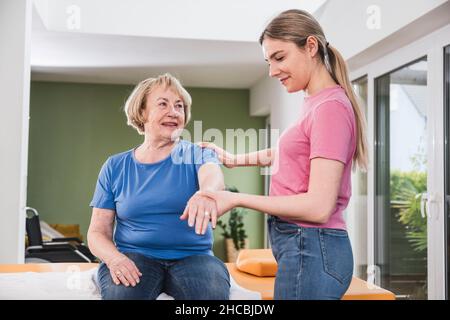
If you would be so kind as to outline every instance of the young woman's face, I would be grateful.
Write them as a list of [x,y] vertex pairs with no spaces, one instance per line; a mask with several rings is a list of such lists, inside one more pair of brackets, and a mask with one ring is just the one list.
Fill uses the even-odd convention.
[[146,109],[145,109],[147,120],[145,124],[145,131],[150,133],[155,136],[159,136],[163,138],[176,138],[179,133],[181,132],[184,127],[185,122],[184,101],[176,93],[169,89],[161,88],[156,88],[148,95],[146,103]]
[[292,42],[265,38],[262,45],[264,56],[269,65],[269,75],[278,79],[286,88],[287,92],[296,92],[307,88],[311,75],[312,64],[313,60],[308,49],[300,49],[297,45]]

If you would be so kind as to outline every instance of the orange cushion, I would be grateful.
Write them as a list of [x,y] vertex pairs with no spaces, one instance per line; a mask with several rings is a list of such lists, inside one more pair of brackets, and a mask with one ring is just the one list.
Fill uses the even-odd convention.
[[372,285],[365,281],[356,277],[353,277],[349,288],[345,294],[342,299],[345,300],[395,300],[396,298],[395,294],[387,290],[374,285]]
[[236,266],[238,270],[257,276],[262,276],[260,277],[268,276],[272,277],[276,275],[277,269],[277,263],[272,253],[272,249],[242,249],[240,252],[236,261]]

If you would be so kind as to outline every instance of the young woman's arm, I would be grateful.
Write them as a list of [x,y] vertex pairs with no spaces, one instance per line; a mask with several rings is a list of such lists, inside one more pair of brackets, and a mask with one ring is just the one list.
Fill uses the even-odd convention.
[[202,147],[207,148],[214,150],[217,154],[219,159],[225,167],[230,168],[242,166],[258,166],[262,167],[267,166],[271,166],[274,160],[275,152],[273,149],[266,149],[254,152],[243,154],[234,155],[230,153],[219,147],[213,143],[207,142],[201,142],[198,144]]
[[335,207],[341,184],[341,178],[343,173],[344,165],[342,162],[321,158],[316,158],[311,160],[310,177],[308,191],[305,193],[287,196],[263,196],[228,192],[224,191],[220,192],[203,192],[201,193],[216,200],[217,207],[220,215],[234,207],[244,207],[252,209],[275,216],[283,217],[290,220],[321,224],[327,222]]

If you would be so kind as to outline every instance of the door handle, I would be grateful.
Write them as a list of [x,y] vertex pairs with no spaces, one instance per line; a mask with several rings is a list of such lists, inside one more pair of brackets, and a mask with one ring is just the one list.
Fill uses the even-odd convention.
[[[433,213],[431,209],[430,211],[430,205],[433,204],[438,204],[438,195],[435,193],[429,193],[431,194],[426,194],[424,207],[425,211],[425,215],[431,220],[433,217]],[[435,220],[439,220],[439,212],[437,212],[434,214]]]
[[422,193],[421,196],[420,206],[420,210],[422,218],[426,218],[427,214],[426,209],[426,204],[428,201],[428,194],[426,193]]

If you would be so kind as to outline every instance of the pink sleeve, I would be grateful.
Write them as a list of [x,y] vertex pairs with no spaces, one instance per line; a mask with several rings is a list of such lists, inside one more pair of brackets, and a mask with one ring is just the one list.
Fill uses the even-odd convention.
[[350,115],[346,107],[341,103],[337,101],[327,101],[317,107],[311,119],[310,136],[310,159],[318,157],[337,160],[346,164],[348,160],[350,151],[352,147],[352,137],[353,127]]

